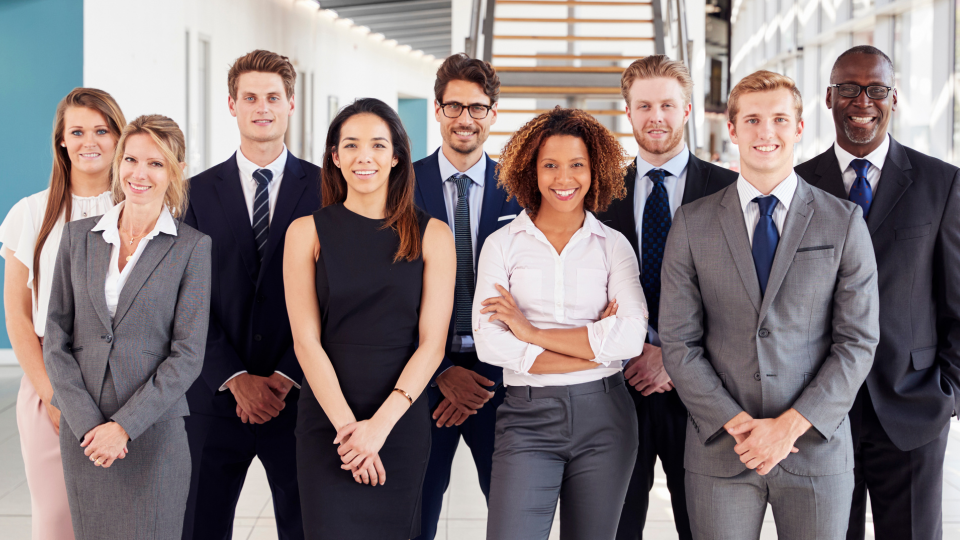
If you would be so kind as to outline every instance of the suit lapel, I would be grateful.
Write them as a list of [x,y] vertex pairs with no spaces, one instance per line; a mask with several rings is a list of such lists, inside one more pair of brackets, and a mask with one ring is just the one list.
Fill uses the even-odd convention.
[[161,232],[148,243],[124,285],[120,293],[114,320],[113,329],[118,326],[131,306],[138,293],[146,281],[153,272],[176,241],[176,237]]
[[243,192],[236,159],[236,153],[220,166],[219,179],[215,184],[216,190],[228,224],[235,238],[245,267],[252,282],[256,282],[258,271],[257,250],[249,213]]
[[874,198],[866,221],[871,235],[874,234],[912,183],[912,179],[906,175],[904,171],[910,170],[912,166],[902,146],[891,137],[889,150],[882,169],[880,178]]
[[761,308],[761,299],[759,287],[759,283],[747,234],[743,211],[740,205],[736,182],[727,188],[721,200],[720,219],[722,230],[728,246],[731,252],[744,286],[753,305],[758,313]]
[[619,223],[621,233],[624,235],[639,257],[640,250],[639,239],[636,232],[637,226],[635,213],[636,213],[635,199],[636,193],[636,160],[627,169],[624,177],[624,181],[627,193],[625,199],[620,202],[616,208],[617,219]]
[[772,302],[775,298],[791,265],[814,212],[812,205],[813,197],[809,187],[803,179],[798,177],[797,188],[784,223],[784,230],[778,245],[760,311],[758,321],[762,321]]
[[[309,183],[298,159],[289,152],[272,218],[270,220],[267,247],[262,261],[260,265],[261,269],[267,266],[283,241],[296,207],[299,202],[304,191]],[[260,271],[256,281],[258,286],[265,272]]]
[[474,254],[476,267],[482,245],[482,241],[497,228],[498,221],[502,207],[507,197],[505,192],[497,186],[498,178],[496,169],[497,163],[484,154],[484,159],[488,160],[486,166],[483,199],[477,237],[477,247]]
[[420,170],[424,173],[416,179],[416,185],[420,192],[424,207],[423,210],[434,218],[439,219],[452,226],[447,215],[446,207],[442,189],[443,180],[439,171],[439,162],[438,155],[441,150],[439,149],[433,154],[426,158]]
[[112,329],[110,316],[106,303],[104,287],[111,256],[112,246],[103,239],[102,232],[89,231],[87,235],[87,266],[86,270],[87,280],[87,289],[95,310],[105,329]]
[[681,205],[690,203],[704,196],[707,190],[707,186],[709,181],[709,170],[702,167],[699,159],[694,156],[692,151],[689,156],[685,180],[684,193],[681,203]]
[[818,162],[814,177],[810,179],[809,184],[829,193],[843,200],[848,200],[849,198],[844,185],[842,173],[839,166],[839,162],[833,146],[819,156]]

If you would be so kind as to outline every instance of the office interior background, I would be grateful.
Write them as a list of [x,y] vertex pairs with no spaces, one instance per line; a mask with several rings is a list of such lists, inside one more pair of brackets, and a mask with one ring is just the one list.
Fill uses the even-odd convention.
[[[830,67],[838,54],[852,45],[872,44],[893,58],[900,101],[890,131],[901,143],[960,166],[960,36],[957,32],[959,0],[175,0],[0,0],[0,102],[5,106],[0,146],[8,156],[0,173],[0,217],[21,198],[46,188],[51,168],[50,132],[56,103],[75,86],[98,87],[113,94],[129,120],[149,112],[171,116],[187,136],[189,173],[194,174],[228,158],[240,145],[235,121],[227,109],[226,73],[234,58],[259,47],[287,55],[297,68],[296,108],[285,143],[296,156],[319,163],[328,125],[338,110],[358,97],[376,97],[397,108],[410,135],[415,160],[440,147],[439,125],[434,118],[433,87],[436,70],[443,58],[458,51],[489,60],[497,67],[503,85],[497,121],[485,149],[495,159],[511,134],[539,111],[559,105],[587,109],[616,134],[631,156],[637,150],[619,91],[620,72],[635,58],[659,51],[686,62],[695,80],[694,107],[686,142],[700,157],[736,167],[736,147],[728,141],[724,111],[729,90],[741,77],[762,68],[792,76],[803,93],[806,131],[795,155],[801,162],[821,152],[834,141],[833,120],[824,102]],[[13,409],[19,373],[4,326],[0,324],[0,529],[3,538],[29,538],[29,504],[19,454]],[[451,539],[482,538],[483,501],[467,460],[456,471],[444,513],[444,533]],[[276,538],[265,480],[253,471],[241,504],[235,538]],[[945,538],[960,538],[960,430],[952,428],[944,486]],[[662,476],[651,509],[651,538],[676,538]],[[771,525],[763,538],[776,538]]]

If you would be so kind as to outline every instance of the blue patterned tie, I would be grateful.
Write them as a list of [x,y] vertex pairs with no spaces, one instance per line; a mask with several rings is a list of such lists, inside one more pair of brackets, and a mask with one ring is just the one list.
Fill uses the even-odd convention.
[[455,291],[455,335],[472,335],[472,308],[475,286],[473,257],[472,236],[470,224],[468,189],[471,179],[467,176],[460,173],[450,178],[456,183],[457,191],[457,203],[455,211],[455,240],[457,263]]
[[649,324],[654,330],[658,330],[659,307],[661,291],[661,271],[666,240],[672,223],[668,196],[664,183],[667,172],[661,169],[651,169],[646,176],[652,181],[653,187],[645,203],[642,220],[641,257],[642,265],[641,280],[649,313]]
[[764,294],[769,278],[779,239],[779,234],[772,216],[779,201],[774,195],[752,199],[758,204],[760,216],[754,232],[752,248],[753,257],[762,295]]
[[850,165],[854,170],[856,174],[856,178],[851,188],[849,195],[849,199],[862,207],[864,220],[867,216],[873,199],[873,192],[870,184],[867,178],[867,173],[871,164],[868,160],[862,159],[854,159]]
[[258,169],[253,173],[253,177],[257,183],[253,206],[253,230],[257,247],[259,264],[262,264],[269,236],[269,202],[268,187],[273,175],[272,171],[268,169]]

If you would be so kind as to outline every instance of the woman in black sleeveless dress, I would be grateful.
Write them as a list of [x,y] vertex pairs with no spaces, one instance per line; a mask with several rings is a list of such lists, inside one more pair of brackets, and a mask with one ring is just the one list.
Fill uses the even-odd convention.
[[456,265],[454,243],[449,227],[417,210],[413,203],[414,180],[408,138],[396,113],[380,100],[362,98],[339,113],[329,128],[322,173],[324,207],[312,216],[296,220],[287,232],[284,266],[285,291],[298,359],[306,375],[298,405],[297,466],[305,535],[307,539],[404,540],[419,536],[421,490],[429,455],[431,422],[426,399],[418,398],[441,361],[452,308]]

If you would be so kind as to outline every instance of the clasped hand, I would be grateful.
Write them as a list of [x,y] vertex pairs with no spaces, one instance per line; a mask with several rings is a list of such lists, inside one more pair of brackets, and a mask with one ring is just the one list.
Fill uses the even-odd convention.
[[97,466],[109,468],[116,459],[124,459],[128,451],[126,445],[129,440],[129,436],[122,426],[112,421],[97,426],[86,433],[80,446],[85,449],[84,454]]
[[630,360],[625,368],[624,376],[628,383],[644,396],[648,396],[654,393],[662,393],[673,390],[674,386],[670,377],[664,368],[661,348],[648,343],[644,343],[641,355]]
[[226,383],[227,388],[231,391],[237,402],[236,413],[243,423],[262,424],[278,416],[285,407],[285,398],[293,386],[293,381],[276,372],[269,376],[265,377],[244,373],[238,375]]
[[436,383],[444,397],[431,416],[437,421],[437,427],[449,427],[462,424],[469,416],[474,415],[493,397],[494,393],[487,389],[496,383],[471,370],[458,366],[454,366],[441,373],[436,379]]
[[375,486],[385,484],[385,471],[378,453],[382,447],[389,431],[380,427],[375,420],[363,420],[347,424],[340,428],[333,444],[339,444],[338,453],[341,457],[343,464],[341,468],[352,473],[356,482]]
[[734,450],[740,457],[741,462],[750,469],[754,469],[761,475],[766,475],[790,454],[800,452],[794,445],[797,439],[810,427],[810,423],[798,413],[791,409],[779,417],[770,419],[753,419],[749,414],[742,412],[725,426],[727,430],[735,439],[736,443]]

